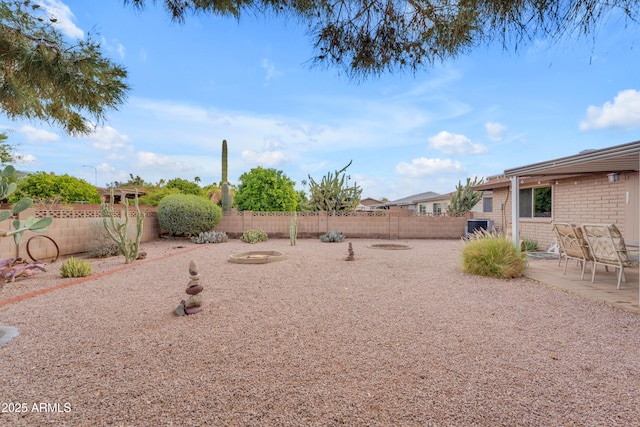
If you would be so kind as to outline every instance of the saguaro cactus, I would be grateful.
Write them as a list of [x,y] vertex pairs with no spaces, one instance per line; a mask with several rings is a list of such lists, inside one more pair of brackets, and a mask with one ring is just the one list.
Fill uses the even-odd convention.
[[125,263],[128,264],[137,259],[139,251],[143,228],[144,215],[139,208],[138,197],[137,190],[134,203],[136,210],[136,229],[137,231],[135,241],[128,236],[129,208],[128,199],[124,198],[124,222],[117,222],[115,214],[113,188],[110,193],[110,202],[108,207],[103,201],[101,208],[104,226],[110,238],[117,243],[119,251],[125,258]]
[[298,225],[297,214],[298,213],[294,212],[290,224],[290,242],[291,246],[292,246],[296,245],[298,229]]
[[228,156],[227,141],[223,139],[222,148],[222,176],[221,187],[222,195],[221,199],[222,203],[222,208],[223,212],[228,212],[230,208],[230,198],[228,182]]

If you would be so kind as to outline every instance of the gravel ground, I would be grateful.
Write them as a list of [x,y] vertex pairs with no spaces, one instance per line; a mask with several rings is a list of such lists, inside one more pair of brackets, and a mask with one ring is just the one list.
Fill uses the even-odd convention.
[[[409,250],[371,249],[368,245],[390,241],[352,240],[356,260],[346,262],[348,242],[326,244],[314,239],[299,240],[296,247],[277,239],[251,246],[236,240],[221,244],[195,245],[186,241],[159,241],[143,245],[148,258],[125,268],[123,257],[93,262],[97,272],[120,268],[114,272],[77,283],[58,277],[59,261],[46,272],[7,286],[0,292],[0,325],[17,326],[20,335],[0,347],[1,426],[344,426],[621,426],[640,425],[640,316],[522,279],[505,281],[466,275],[460,271],[461,241],[446,240],[392,241],[412,246]],[[194,260],[200,268],[204,301],[202,313],[177,318],[172,311],[186,295],[189,261]],[[228,255],[251,250],[278,250],[287,254],[284,261],[258,265],[228,263]],[[2,300],[63,283],[76,283],[38,296],[3,305]]]

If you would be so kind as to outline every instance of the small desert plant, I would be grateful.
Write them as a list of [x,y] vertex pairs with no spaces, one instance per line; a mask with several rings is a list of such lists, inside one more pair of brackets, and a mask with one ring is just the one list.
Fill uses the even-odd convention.
[[118,255],[120,253],[118,245],[110,236],[102,224],[95,223],[91,225],[90,237],[88,240],[88,244],[89,248],[86,255],[91,258],[104,258]]
[[342,242],[345,238],[345,236],[338,230],[334,230],[336,231],[331,231],[324,234],[320,236],[320,240],[323,242]]
[[197,236],[191,237],[191,241],[197,244],[212,243],[220,243],[228,241],[228,236],[225,232],[221,231],[217,231],[213,230],[215,231],[202,232]]
[[472,274],[483,276],[502,278],[509,278],[520,277],[526,267],[526,255],[518,248],[506,237],[499,236],[497,237],[485,237],[471,240],[463,247],[463,270]]
[[14,282],[16,278],[24,276],[30,276],[40,271],[46,271],[43,263],[27,263],[19,258],[11,258],[9,259],[0,259],[0,273],[4,282]]
[[91,263],[85,260],[80,259],[71,257],[64,262],[60,268],[61,275],[66,278],[79,277],[83,277],[90,276],[93,271]]
[[497,231],[488,231],[482,228],[478,228],[472,232],[467,235],[467,240],[489,239],[502,238],[506,238],[505,235]]
[[526,237],[522,239],[522,242],[523,250],[527,252],[533,252],[537,250],[539,245],[537,240],[536,240]]
[[254,243],[266,241],[268,240],[268,236],[266,232],[259,230],[248,230],[242,233],[241,241],[247,243]]

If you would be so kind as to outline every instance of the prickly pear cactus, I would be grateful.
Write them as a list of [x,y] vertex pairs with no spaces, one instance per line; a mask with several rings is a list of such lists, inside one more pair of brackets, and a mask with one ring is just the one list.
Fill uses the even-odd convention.
[[[9,236],[13,236],[15,244],[18,245],[25,231],[43,232],[46,231],[48,226],[52,223],[53,219],[49,217],[39,219],[32,217],[28,217],[23,223],[16,218],[12,223],[14,230],[0,230],[0,237]],[[9,183],[8,179],[15,171],[15,167],[8,165],[0,173],[0,199],[5,199],[15,191],[17,187],[16,183]],[[11,210],[4,210],[0,211],[0,222],[8,219],[13,215],[17,214],[29,208],[33,203],[32,199],[25,197],[14,204]]]

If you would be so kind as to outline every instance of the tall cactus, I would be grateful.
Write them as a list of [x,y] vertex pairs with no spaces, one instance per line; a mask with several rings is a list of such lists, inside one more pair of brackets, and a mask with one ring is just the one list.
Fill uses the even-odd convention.
[[113,190],[111,188],[110,197],[111,199],[108,207],[103,201],[101,208],[103,220],[103,224],[110,238],[117,243],[119,251],[125,258],[125,264],[129,264],[137,259],[138,257],[143,229],[144,214],[139,209],[138,197],[137,190],[134,203],[136,210],[136,237],[134,241],[128,235],[129,208],[128,199],[124,198],[124,213],[125,217],[124,222],[120,222],[115,219],[114,199]]
[[298,227],[297,212],[294,211],[293,216],[290,222],[290,242],[291,246],[297,245],[296,244],[298,231]]
[[346,174],[346,169],[352,164],[351,160],[345,167],[340,170],[336,170],[334,175],[330,171],[318,184],[309,174],[310,194],[310,198],[309,202],[313,209],[317,211],[326,211],[330,212],[341,211],[351,212],[355,210],[360,201],[362,190],[355,182],[353,186],[349,186],[349,178]]
[[478,180],[477,176],[473,182],[468,177],[464,187],[460,181],[456,187],[456,192],[451,197],[450,204],[447,208],[449,213],[463,213],[468,212],[482,199],[483,191],[474,191],[473,187],[482,183],[483,179]]
[[223,139],[222,146],[222,176],[221,187],[222,195],[221,199],[222,203],[222,208],[223,212],[228,212],[230,208],[230,198],[228,182],[228,156],[227,141]]
[[[48,226],[52,223],[53,219],[49,217],[39,219],[32,217],[28,217],[22,224],[19,219],[15,219],[12,223],[14,230],[7,231],[5,230],[0,230],[0,237],[13,236],[15,244],[18,245],[25,231],[43,232],[46,231]],[[14,192],[17,187],[16,183],[9,183],[8,179],[15,171],[14,166],[8,165],[0,172],[0,200],[4,200]],[[25,197],[14,204],[11,210],[4,210],[0,211],[0,222],[8,219],[13,215],[28,209],[33,203],[32,199]]]
[[228,157],[227,141],[223,139],[222,146],[222,183],[228,182],[228,162],[227,155]]

